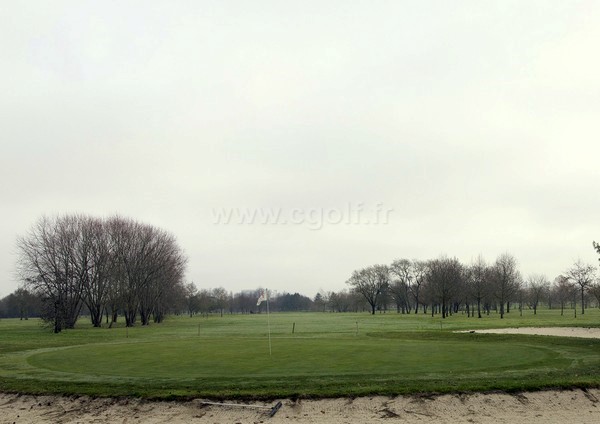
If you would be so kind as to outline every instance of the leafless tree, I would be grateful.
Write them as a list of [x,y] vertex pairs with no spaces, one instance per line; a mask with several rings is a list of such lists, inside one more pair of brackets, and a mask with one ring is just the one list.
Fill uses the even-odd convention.
[[473,294],[472,286],[475,284],[473,282],[474,278],[472,268],[471,266],[462,266],[462,286],[460,298],[461,298],[465,305],[465,309],[467,313],[467,317],[475,316],[475,309],[474,302],[476,302],[476,298]]
[[[197,295],[198,302],[200,313],[207,316],[211,310],[212,306],[212,297],[211,293],[209,289],[200,289]],[[257,298],[253,292],[252,300],[254,298],[254,306],[256,303]]]
[[183,280],[187,260],[179,248],[173,235],[154,227],[144,226],[149,240],[148,249],[140,254],[146,255],[144,275],[139,294],[140,302],[140,318],[142,325],[148,325],[150,316],[154,317],[155,322],[161,322],[168,308],[168,303],[163,302],[177,293],[177,289]]
[[117,288],[113,291],[117,293],[127,326],[134,326],[139,312],[142,325],[148,325],[152,314],[155,314],[155,320],[160,321],[164,314],[165,306],[161,300],[165,298],[170,288],[180,284],[183,278],[187,260],[177,243],[174,236],[158,228],[129,219],[116,216],[107,220],[107,226],[112,248],[112,260],[115,264],[113,271],[113,278]]
[[549,290],[549,283],[545,275],[541,274],[533,274],[528,277],[527,284],[527,293],[526,293],[530,306],[533,310],[535,316],[537,313],[537,309],[540,301]]
[[196,286],[193,282],[184,285],[184,293],[186,304],[187,311],[191,319],[194,314],[198,312],[199,307],[197,297],[198,290]]
[[332,291],[327,294],[328,304],[331,311],[336,312],[348,312],[351,307],[351,303],[349,295],[347,291],[344,290],[336,293]]
[[591,295],[593,295],[596,300],[598,308],[600,308],[600,282],[596,282],[590,286],[588,290]]
[[490,275],[490,269],[481,254],[474,263],[470,267],[470,276],[467,287],[471,295],[477,304],[477,310],[478,318],[482,318],[481,311],[481,304],[488,295],[490,287],[489,285]]
[[395,303],[397,308],[397,312],[410,313],[411,309],[410,295],[413,276],[413,265],[411,261],[407,259],[396,259],[391,265],[389,269],[391,275],[395,277],[391,282],[389,286],[389,292]]
[[575,288],[573,284],[569,281],[568,276],[560,275],[555,278],[554,283],[552,290],[556,299],[560,303],[561,307],[561,317],[564,313],[564,309],[565,305],[569,300],[573,298],[573,293],[575,293]]
[[54,332],[58,333],[64,328],[73,328],[81,310],[83,290],[82,282],[78,277],[75,265],[76,261],[74,254],[78,236],[77,231],[76,219],[73,215],[53,218],[41,217],[26,236],[21,237],[17,240],[18,258],[18,271],[22,280],[31,291],[41,296],[44,300],[45,318],[54,324]]
[[80,215],[77,220],[78,229],[78,243],[74,250],[75,264],[78,275],[82,282],[83,294],[82,298],[90,313],[90,317],[94,327],[100,327],[103,313],[105,309],[108,298],[110,283],[110,268],[111,264],[110,249],[103,223],[100,219]]
[[[428,268],[427,282],[432,297],[431,300],[439,305],[442,314],[442,318],[446,318],[451,311],[451,306],[452,302],[459,291],[462,283],[462,266],[456,258],[441,257],[441,258],[429,261]],[[435,312],[435,305],[432,303],[432,317]]]
[[227,307],[229,299],[228,293],[223,287],[219,287],[212,290],[212,294],[214,305],[219,312],[222,318],[224,311]]
[[376,265],[354,272],[351,277],[346,283],[351,286],[353,291],[363,296],[370,306],[371,308],[371,312],[374,316],[379,297],[389,285],[389,267],[385,265]]
[[595,267],[591,265],[582,263],[582,261],[578,259],[566,273],[567,278],[579,289],[581,297],[581,314],[584,314],[585,310],[585,293],[588,288],[595,280]]
[[504,318],[505,306],[512,298],[518,290],[520,283],[520,275],[517,266],[516,258],[506,252],[497,258],[493,268],[492,292],[500,307],[500,315],[501,319]]
[[415,314],[419,313],[419,305],[421,302],[421,290],[426,281],[428,268],[427,267],[427,262],[414,259],[412,262],[412,283],[410,286],[410,290],[415,300]]

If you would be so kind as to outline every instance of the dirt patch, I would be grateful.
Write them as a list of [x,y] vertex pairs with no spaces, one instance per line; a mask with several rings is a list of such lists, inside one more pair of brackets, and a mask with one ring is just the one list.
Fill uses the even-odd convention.
[[10,394],[0,394],[0,423],[170,423],[282,423],[286,422],[309,423],[374,423],[404,422],[443,423],[447,422],[500,423],[526,422],[531,423],[563,422],[600,423],[599,389],[590,390],[549,391],[515,394],[462,394],[431,397],[371,397],[357,398],[349,403],[347,398],[297,401],[283,400],[283,407],[271,418],[267,416],[269,409],[276,402],[253,404],[265,406],[264,410],[230,406],[203,405],[201,400],[182,402],[161,402],[132,399],[95,399],[83,397],[37,396]]
[[600,338],[600,328],[568,327],[522,327],[520,328],[486,329],[482,330],[473,330],[461,331],[459,332],[478,333],[501,334],[515,334],[538,335],[568,337],[593,338]]

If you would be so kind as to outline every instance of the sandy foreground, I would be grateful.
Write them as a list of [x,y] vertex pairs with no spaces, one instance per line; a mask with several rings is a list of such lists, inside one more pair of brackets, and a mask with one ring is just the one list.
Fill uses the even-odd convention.
[[[430,423],[513,423],[517,422],[540,423],[600,423],[600,389],[564,391],[545,391],[513,395],[501,394],[446,395],[435,397],[369,397],[353,399],[283,400],[281,409],[270,419],[267,414],[268,409],[262,410],[237,407],[205,406],[198,400],[183,402],[158,402],[133,399],[94,399],[86,397],[35,396],[12,394],[0,394],[0,423],[231,423],[387,423],[391,422]],[[273,403],[253,403],[269,408]]]
[[[278,401],[250,403],[265,409],[246,407],[207,405],[200,399],[184,402],[163,402],[128,399],[91,398],[84,396],[67,397],[59,396],[40,396],[0,393],[0,423],[240,423],[377,423],[401,422],[420,423],[512,423],[517,422],[540,423],[600,423],[600,389],[545,391],[515,394],[493,393],[458,394],[438,396],[422,396],[374,397],[309,400],[281,400],[283,405],[271,419],[268,415],[269,410]],[[514,333],[582,337],[600,337],[600,329],[556,328],[552,329],[530,328],[497,330],[476,330],[480,332]]]

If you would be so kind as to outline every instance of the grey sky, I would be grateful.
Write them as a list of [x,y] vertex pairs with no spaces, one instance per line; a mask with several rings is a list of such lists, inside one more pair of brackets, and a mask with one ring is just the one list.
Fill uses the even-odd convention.
[[[80,212],[103,217],[117,212],[174,232],[189,257],[188,278],[201,287],[224,287],[233,291],[261,286],[313,295],[319,290],[341,290],[353,269],[402,257],[428,259],[447,253],[467,263],[481,253],[490,262],[506,250],[516,256],[523,274],[544,273],[552,279],[577,259],[598,264],[591,241],[600,239],[598,197],[600,114],[600,2],[592,1],[269,1],[3,2],[0,6],[0,196],[0,297],[15,289],[15,240],[43,214]],[[214,224],[212,210],[226,208],[280,208],[288,218],[292,210],[344,210],[349,204],[366,209],[360,223],[327,223],[317,230],[307,223],[267,224]],[[387,223],[367,223],[378,204],[392,210]]]

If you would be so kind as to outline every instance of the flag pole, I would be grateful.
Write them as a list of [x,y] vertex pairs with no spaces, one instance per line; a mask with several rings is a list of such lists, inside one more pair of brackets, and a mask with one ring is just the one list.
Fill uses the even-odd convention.
[[271,339],[270,322],[269,303],[269,293],[267,288],[266,292],[267,308],[268,333],[269,351],[270,356],[272,356]]

